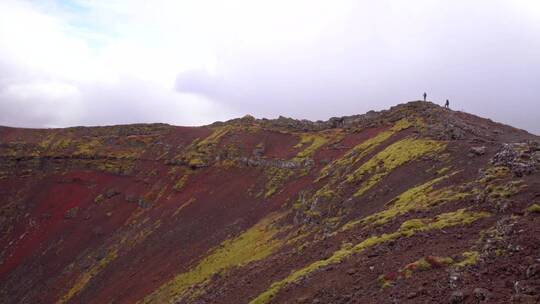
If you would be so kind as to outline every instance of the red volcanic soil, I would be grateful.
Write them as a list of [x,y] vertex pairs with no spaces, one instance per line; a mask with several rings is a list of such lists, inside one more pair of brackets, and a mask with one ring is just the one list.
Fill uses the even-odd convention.
[[0,303],[462,303],[540,303],[540,146],[535,135],[466,113],[450,111],[429,103],[411,102],[385,111],[315,122],[288,119],[258,120],[249,117],[202,127],[179,127],[157,124],[39,130],[0,127]]

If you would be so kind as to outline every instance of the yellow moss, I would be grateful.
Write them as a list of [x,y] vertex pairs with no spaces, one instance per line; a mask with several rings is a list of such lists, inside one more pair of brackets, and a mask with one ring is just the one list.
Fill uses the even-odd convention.
[[157,303],[172,302],[182,297],[188,288],[206,281],[214,274],[228,269],[232,267],[239,267],[254,261],[260,260],[265,258],[277,250],[281,246],[282,242],[274,237],[280,230],[272,224],[280,215],[276,214],[262,220],[254,226],[246,231],[235,239],[225,241],[217,248],[213,250],[193,268],[183,273],[179,274],[143,300],[142,303]]
[[103,202],[104,198],[103,194],[99,194],[94,200],[94,202],[97,204],[101,204],[99,203]]
[[233,159],[225,159],[221,161],[219,165],[224,168],[229,169],[227,168],[232,168],[237,166],[237,161]]
[[427,262],[425,258],[423,258],[406,266],[406,269],[414,268],[412,269],[416,270],[421,270],[419,271],[431,269],[431,264]]
[[115,174],[124,174],[128,173],[132,170],[134,165],[133,161],[121,160],[106,160],[101,162],[97,163],[96,169],[110,173]]
[[263,304],[269,302],[282,288],[291,283],[296,282],[301,278],[308,275],[321,268],[334,264],[339,263],[350,256],[361,252],[366,249],[387,241],[403,237],[409,237],[418,232],[444,228],[459,225],[469,224],[479,219],[489,216],[491,214],[484,212],[469,212],[464,209],[439,215],[433,219],[415,219],[404,222],[398,230],[392,233],[373,236],[364,240],[351,248],[342,248],[334,253],[330,258],[317,261],[305,267],[295,271],[281,281],[274,282],[268,289],[250,302],[250,304]]
[[508,168],[504,166],[496,166],[494,167],[490,167],[485,170],[484,177],[479,181],[482,183],[487,183],[492,181],[495,180],[509,176],[510,172],[509,168]]
[[197,200],[193,197],[189,199],[189,200],[178,207],[173,214],[173,217],[178,215],[183,209],[190,205]]
[[294,160],[301,160],[310,157],[312,157],[315,152],[329,141],[329,139],[325,137],[318,134],[306,133],[302,133],[304,134],[300,134],[301,139],[299,143],[293,147],[297,148],[301,148],[306,147],[294,157]]
[[447,187],[436,190],[432,190],[434,185],[443,180],[458,172],[442,177],[436,178],[418,186],[409,189],[397,197],[386,204],[389,207],[384,210],[361,219],[347,223],[341,230],[347,230],[352,228],[359,224],[366,224],[381,225],[386,223],[397,216],[413,211],[424,210],[436,205],[453,201],[461,200],[472,194],[469,192],[461,192],[451,187]]
[[464,258],[463,260],[455,264],[456,267],[465,267],[467,266],[476,264],[478,260],[479,254],[479,252],[477,251],[470,251],[462,253],[462,255]]
[[364,179],[365,180],[355,194],[355,196],[360,196],[376,184],[384,177],[396,168],[409,162],[424,156],[436,153],[441,151],[446,147],[446,143],[427,139],[421,139],[407,138],[396,142],[377,154],[358,168],[354,172],[347,176],[347,181],[350,183]]
[[377,280],[383,289],[388,287],[392,286],[392,280],[388,280],[385,275],[380,275]]
[[156,200],[156,202],[160,200],[162,196],[166,193],[169,188],[170,187],[166,184],[162,186],[156,196],[154,200],[155,202]]
[[[161,226],[161,220],[156,220],[150,225],[146,225],[138,229],[132,230],[136,233],[124,234],[120,237],[119,244],[128,248],[132,248],[136,245],[141,243],[143,241],[158,228]],[[144,218],[138,225],[139,227],[145,225],[149,220],[149,218]]]
[[426,219],[412,219],[410,220],[404,221],[400,227],[400,230],[403,231],[410,232],[408,231],[422,230],[426,225]]
[[186,173],[177,181],[173,187],[174,190],[179,192],[180,191],[182,190],[186,183],[189,177],[189,173]]
[[450,167],[444,167],[442,168],[438,170],[437,169],[437,174],[440,175],[446,174],[450,169]]
[[435,219],[427,225],[432,229],[440,229],[451,226],[460,225],[464,225],[469,224],[477,220],[482,218],[489,217],[491,214],[487,212],[469,212],[464,209],[459,209],[458,211],[441,214],[435,217]]
[[59,140],[50,145],[50,148],[54,150],[63,150],[68,148],[72,142],[72,139],[68,138],[63,138]]
[[67,302],[81,291],[87,285],[89,281],[103,269],[112,261],[117,258],[117,250],[113,250],[108,253],[107,256],[100,260],[86,271],[84,272],[78,277],[73,285],[66,294],[63,295],[56,303],[65,303]]
[[451,265],[455,262],[454,261],[451,257],[445,257],[431,256],[430,258],[432,262],[431,263],[432,267],[434,262],[436,265],[445,266]]
[[523,189],[527,187],[521,180],[516,181],[511,181],[507,183],[502,185],[490,184],[485,188],[489,199],[508,198],[517,194]]
[[266,178],[267,176],[267,181],[265,185],[265,198],[269,197],[276,193],[279,193],[281,188],[288,179],[294,175],[294,170],[286,168],[270,167],[265,172]]
[[454,264],[454,260],[450,257],[428,256],[429,257],[422,258],[414,262],[408,264],[401,269],[399,271],[401,277],[410,278],[414,272],[430,270],[434,267],[439,267],[448,266]]
[[171,176],[175,176],[176,174],[180,169],[180,167],[175,166],[171,166],[173,167],[170,167],[167,173],[167,175]]
[[348,152],[342,157],[332,162],[324,167],[320,172],[318,180],[319,180],[331,174],[332,170],[336,170],[339,171],[350,168],[352,166],[361,159],[374,150],[383,142],[392,136],[395,133],[391,131],[383,131],[378,134],[374,137],[367,140],[357,145]]
[[39,143],[38,144],[39,147],[43,149],[47,149],[50,146],[54,139],[55,135],[56,134],[52,133],[48,135],[47,136],[47,137]]
[[530,206],[526,208],[526,211],[529,213],[540,213],[540,205],[536,204],[534,204],[530,205]]
[[212,133],[207,137],[203,139],[197,139],[193,141],[190,145],[186,147],[182,153],[175,158],[180,159],[186,162],[189,166],[194,167],[198,167],[205,166],[210,159],[214,152],[217,146],[223,137],[235,129],[235,127],[231,125],[226,125],[214,128]]
[[314,199],[317,198],[330,199],[336,196],[337,194],[326,185],[325,186],[321,188],[315,193],[313,197]]
[[223,137],[231,131],[233,130],[233,126],[225,125],[226,126],[219,127],[214,129],[213,133],[207,137],[197,143],[197,147],[202,148],[207,146],[216,145],[221,139]]
[[189,158],[188,163],[189,166],[194,167],[200,167],[205,165],[205,161],[198,156],[194,156],[193,154],[193,156]]
[[413,126],[413,122],[407,119],[401,119],[395,123],[391,129],[391,130],[395,132],[407,129]]
[[[303,240],[310,235],[310,231],[304,227],[300,227],[300,228],[292,230],[289,234],[285,239],[286,239],[285,245],[292,245],[298,243]],[[309,244],[309,240],[308,242],[304,242],[303,245],[299,246],[300,247],[306,246]]]
[[364,141],[353,148],[342,157],[325,166],[320,172],[319,176],[316,181],[331,175],[338,177],[362,159],[372,152],[384,142],[397,132],[421,124],[419,120],[409,119],[403,119],[398,121],[389,129],[379,133],[375,136]]
[[[126,221],[126,225],[112,236],[109,240],[112,246],[107,249],[107,253],[102,259],[97,259],[99,253],[104,247],[100,247],[86,257],[93,261],[97,261],[91,267],[84,271],[77,277],[72,286],[56,303],[63,303],[70,302],[71,299],[82,291],[94,277],[102,271],[119,256],[120,250],[127,252],[142,242],[161,225],[161,221],[158,220],[148,225],[149,218],[145,219],[137,222],[136,220]],[[72,268],[75,264],[72,264],[68,267]]]
[[88,139],[84,139],[75,143],[76,147],[76,151],[73,154],[76,156],[91,156],[96,154],[97,147],[98,148],[101,144],[101,143],[99,139],[94,137],[95,138]]
[[139,150],[135,150],[115,151],[104,151],[103,153],[107,154],[108,155],[113,156],[116,158],[124,160],[131,160],[139,158],[140,156],[144,151],[145,150],[141,149]]

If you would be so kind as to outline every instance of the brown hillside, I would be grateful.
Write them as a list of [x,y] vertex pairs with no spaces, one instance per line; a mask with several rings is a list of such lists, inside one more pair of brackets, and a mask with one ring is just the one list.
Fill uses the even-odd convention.
[[384,111],[314,122],[283,118],[270,120],[247,117],[200,127],[181,127],[153,124],[55,129],[18,129],[0,126],[0,303],[430,303],[540,303],[540,138],[523,131],[463,112],[454,112],[426,102],[409,102]]

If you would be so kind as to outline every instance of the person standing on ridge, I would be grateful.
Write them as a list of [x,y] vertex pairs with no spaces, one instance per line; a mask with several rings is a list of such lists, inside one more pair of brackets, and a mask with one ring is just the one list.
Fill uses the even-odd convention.
[[423,94],[423,100],[426,101],[427,95],[425,91]]
[[450,100],[446,99],[445,105],[446,106],[444,107],[449,109],[449,101]]

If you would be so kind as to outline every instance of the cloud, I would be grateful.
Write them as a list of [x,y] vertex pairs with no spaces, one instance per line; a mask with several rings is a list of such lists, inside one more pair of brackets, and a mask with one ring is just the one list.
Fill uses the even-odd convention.
[[58,15],[50,15],[27,2],[7,0],[0,5],[0,124],[25,127],[51,127],[149,122],[161,122],[190,125],[199,125],[230,117],[237,114],[205,97],[180,93],[174,90],[174,79],[177,73],[172,54],[165,56],[158,47],[140,47],[140,42],[124,38],[113,39],[109,37],[101,40],[108,41],[105,45],[97,48],[92,46],[95,36],[105,37],[106,33],[95,32],[89,37],[79,29],[68,22],[72,17],[62,18]]
[[368,1],[278,0],[269,2],[241,0],[222,1],[206,0],[165,1],[119,0],[48,0],[37,2],[8,0],[0,2],[0,124],[35,127],[150,122],[165,122],[182,125],[204,124],[249,113],[259,117],[293,116],[298,118],[319,119],[386,108],[397,103],[420,98],[421,92],[428,91],[428,99],[440,102],[449,97],[454,108],[466,110],[539,133],[540,127],[536,114],[540,87],[535,84],[540,75],[540,5],[534,0],[500,1],[435,2],[423,0],[409,1]]

